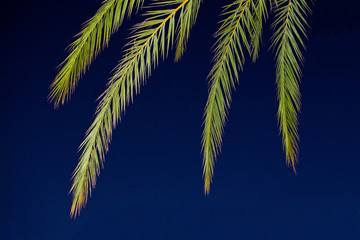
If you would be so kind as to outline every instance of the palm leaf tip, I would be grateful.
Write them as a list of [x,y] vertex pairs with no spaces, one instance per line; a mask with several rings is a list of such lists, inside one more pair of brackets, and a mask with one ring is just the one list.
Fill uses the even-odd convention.
[[[214,173],[213,169],[214,163],[215,162],[213,158],[214,157],[210,157],[211,153],[207,152],[204,152],[203,163],[203,169],[204,187],[204,193],[205,195],[209,195],[210,193],[210,188],[212,181],[212,180]],[[208,148],[203,147],[203,151],[208,151]]]
[[80,215],[80,213],[82,209],[86,204],[87,200],[84,199],[87,197],[83,196],[78,196],[77,199],[74,199],[72,204],[70,212],[70,216],[71,218],[75,218]]
[[69,193],[73,193],[72,194],[73,199],[70,212],[70,217],[75,218],[80,215],[82,208],[87,204],[88,194],[92,195],[91,194],[91,189],[95,187],[95,183],[94,181],[95,179],[90,180],[88,174],[89,174],[89,170],[87,165],[82,162],[80,162],[74,172],[72,177],[73,183]]
[[75,219],[76,217],[80,216],[81,211],[85,206],[87,202],[87,199],[85,199],[85,196],[83,196],[73,201],[70,212],[70,217]]
[[291,144],[287,142],[289,140],[285,136],[284,142],[286,142],[288,143],[283,143],[283,146],[285,153],[286,164],[287,166],[292,168],[295,174],[297,174],[296,167],[296,166],[298,162],[299,155],[298,146],[298,141],[299,141],[298,137],[296,137],[296,141],[293,141]]
[[204,184],[204,193],[205,195],[209,195],[210,193],[210,186],[211,180],[207,178],[206,177]]
[[294,157],[294,155],[288,156],[286,157],[287,165],[292,167],[293,170],[295,174],[297,174],[296,167],[296,165],[298,161],[298,155],[297,153]]

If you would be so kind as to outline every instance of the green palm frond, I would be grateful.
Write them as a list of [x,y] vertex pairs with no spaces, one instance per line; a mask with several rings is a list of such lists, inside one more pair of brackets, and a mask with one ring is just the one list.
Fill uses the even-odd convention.
[[[210,190],[210,185],[214,172],[214,164],[221,147],[223,131],[231,101],[231,92],[238,80],[238,69],[242,70],[245,58],[244,53],[244,48],[251,54],[253,49],[257,55],[260,40],[256,39],[261,37],[258,27],[262,25],[262,20],[266,15],[266,5],[265,0],[236,0],[225,8],[223,15],[225,19],[221,21],[221,26],[215,35],[218,39],[215,44],[215,50],[214,65],[209,74],[210,80],[209,94],[205,109],[204,118],[204,126],[202,142],[203,160],[204,190],[207,195]],[[252,43],[258,44],[252,47]]]
[[300,99],[299,82],[301,75],[300,63],[304,62],[300,47],[305,48],[303,37],[306,37],[306,28],[308,25],[304,17],[311,11],[305,0],[277,0],[278,6],[274,9],[275,17],[273,25],[275,32],[272,38],[272,45],[275,49],[276,61],[276,73],[277,93],[279,104],[277,116],[278,116],[279,125],[282,136],[283,147],[286,155],[286,160],[287,164],[292,166],[295,172],[295,166],[298,156],[298,144],[299,138],[297,129],[298,121],[297,113],[300,109]]
[[175,29],[177,25],[182,27],[188,26],[183,17],[176,17],[180,14],[181,15],[194,0],[173,0],[164,2],[155,2],[151,7],[161,6],[161,10],[156,10],[148,11],[145,15],[147,18],[144,22],[135,26],[135,30],[128,45],[123,58],[115,69],[114,75],[112,76],[97,108],[95,119],[87,132],[85,139],[79,148],[83,151],[73,175],[73,184],[71,191],[73,194],[73,201],[71,211],[71,215],[76,217],[87,202],[88,196],[95,186],[97,177],[100,171],[100,167],[104,162],[104,156],[108,149],[113,129],[124,112],[126,107],[133,99],[134,95],[140,91],[140,86],[144,84],[147,77],[151,74],[151,70],[157,65],[160,57],[164,58],[179,32]]
[[144,0],[105,0],[102,5],[93,17],[85,23],[81,32],[76,35],[77,39],[69,46],[70,52],[66,59],[62,62],[61,68],[50,87],[51,91],[48,97],[54,104],[57,108],[60,104],[64,104],[68,100],[75,89],[79,79],[85,72],[93,60],[97,55],[108,43],[111,35],[118,29],[126,15],[131,15],[134,9],[138,9],[142,4]]
[[268,15],[266,1],[264,0],[259,0],[254,11],[254,24],[253,31],[251,37],[251,53],[253,62],[255,62],[257,59],[259,55],[260,48],[262,37],[263,28],[264,24],[267,19]]
[[182,56],[186,48],[186,44],[190,34],[190,30],[191,28],[195,23],[202,0],[192,0],[186,7],[182,9],[182,12],[179,17],[182,18],[179,22],[177,29],[179,33],[177,36],[177,43],[175,57],[175,61],[178,61]]

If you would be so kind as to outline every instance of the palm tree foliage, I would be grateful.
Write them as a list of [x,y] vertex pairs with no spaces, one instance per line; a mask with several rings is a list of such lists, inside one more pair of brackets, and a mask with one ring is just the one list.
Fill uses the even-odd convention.
[[283,147],[285,151],[287,164],[292,166],[294,170],[298,155],[298,142],[299,138],[297,130],[297,113],[300,109],[300,100],[299,81],[301,74],[299,63],[303,62],[303,57],[299,45],[305,47],[304,43],[301,36],[306,36],[305,29],[307,25],[306,21],[304,17],[310,10],[305,0],[278,0],[278,6],[275,10],[275,20],[272,26],[276,29],[272,39],[272,44],[275,49],[276,61],[276,74],[277,92],[279,103],[278,112],[277,112],[280,129],[282,136]]
[[204,120],[204,127],[202,144],[203,148],[203,163],[204,167],[203,172],[205,180],[204,188],[205,194],[209,193],[211,180],[213,176],[214,168],[214,162],[221,146],[224,126],[231,100],[231,91],[235,86],[235,82],[238,81],[238,68],[242,69],[245,58],[244,51],[245,49],[256,59],[258,52],[261,35],[261,25],[267,14],[264,0],[238,0],[225,7],[224,15],[224,19],[220,28],[215,35],[218,39],[216,43],[214,63],[209,75],[210,79],[210,86],[208,99],[206,104]]
[[[202,142],[204,186],[205,195],[209,193],[214,171],[214,163],[221,149],[223,132],[231,101],[231,93],[239,79],[239,72],[243,69],[246,53],[256,62],[260,48],[263,28],[268,16],[268,7],[274,15],[272,45],[275,51],[277,95],[279,104],[277,116],[287,163],[295,169],[298,153],[297,113],[300,108],[299,82],[301,74],[300,64],[304,61],[299,47],[304,48],[305,30],[307,26],[305,18],[310,11],[306,0],[236,0],[225,6],[221,16],[220,27],[215,34],[216,40],[214,47],[213,66],[209,74],[209,92],[204,114],[204,126]],[[158,0],[150,3],[142,15],[145,20],[135,25],[121,60],[115,68],[104,92],[100,97],[94,120],[87,132],[84,141],[80,144],[81,156],[73,174],[73,184],[70,190],[74,196],[70,214],[75,218],[85,205],[94,187],[110,143],[113,130],[125,111],[127,105],[131,102],[160,60],[167,57],[171,49],[175,46],[175,61],[179,60],[185,51],[191,28],[195,23],[202,0]],[[130,15],[143,6],[143,0],[105,0],[94,16],[86,23],[74,42],[70,46],[69,54],[62,64],[58,74],[50,87],[49,99],[57,106],[65,103],[71,96],[79,80],[96,56],[108,43],[111,35],[118,29],[126,15]]]
[[61,65],[61,69],[55,78],[51,86],[51,91],[48,98],[53,102],[56,107],[60,104],[64,104],[65,101],[69,99],[75,88],[79,79],[89,66],[93,60],[103,47],[107,46],[111,36],[119,27],[122,23],[126,14],[131,15],[135,7],[137,9],[142,6],[143,0],[105,0],[100,8],[94,16],[84,24],[84,27],[81,32],[76,35],[77,39],[69,46],[70,53]]

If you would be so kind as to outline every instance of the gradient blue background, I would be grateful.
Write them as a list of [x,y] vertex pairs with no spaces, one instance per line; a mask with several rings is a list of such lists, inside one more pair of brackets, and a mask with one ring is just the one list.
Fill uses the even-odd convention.
[[111,71],[121,57],[122,48],[129,33],[128,28],[140,18],[134,18],[122,27],[111,40],[109,48],[101,54],[81,81],[70,103],[55,111],[47,101],[48,87],[57,72],[56,67],[66,56],[65,48],[80,28],[81,23],[91,17],[99,6],[99,0],[38,1],[13,1],[2,4],[0,76],[1,80],[0,177],[0,239],[57,239],[265,239],[284,240],[337,239],[360,240],[360,163],[359,158],[360,86],[359,71],[360,35],[359,4],[355,1],[318,0],[309,21],[311,26],[301,87],[302,109],[299,119],[300,157],[297,176],[286,166],[276,119],[277,104],[273,56],[268,39],[272,32],[267,29],[264,35],[264,45],[257,64],[247,61],[236,90],[225,132],[223,149],[216,165],[214,182],[209,196],[203,195],[201,144],[202,116],[207,94],[206,77],[211,67],[213,34],[216,30],[220,6],[231,1],[204,1],[195,26],[192,30],[187,51],[181,61],[175,65],[170,57],[156,69],[114,133],[110,151],[93,195],[77,220],[68,218],[72,198],[68,194],[71,185],[70,176],[78,160],[77,148],[93,118],[97,98],[103,90]]

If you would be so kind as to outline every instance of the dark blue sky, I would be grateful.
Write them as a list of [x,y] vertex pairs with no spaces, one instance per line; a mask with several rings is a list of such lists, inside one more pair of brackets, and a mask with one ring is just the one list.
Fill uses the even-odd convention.
[[56,74],[56,67],[66,56],[65,48],[80,28],[81,23],[91,17],[99,6],[99,0],[39,1],[13,1],[3,8],[3,20],[1,24],[1,98],[0,239],[55,239],[216,239],[333,240],[337,239],[360,240],[360,163],[359,153],[360,139],[360,90],[359,71],[360,35],[359,4],[354,0],[341,7],[338,1],[318,0],[309,21],[311,26],[301,87],[302,101],[299,130],[300,136],[300,156],[297,176],[286,166],[276,119],[276,93],[273,54],[268,50],[270,31],[266,31],[260,58],[256,64],[246,63],[245,70],[240,76],[240,83],[234,95],[228,123],[225,129],[224,146],[215,168],[215,176],[210,195],[205,197],[203,193],[201,145],[202,116],[207,94],[206,76],[211,68],[213,33],[216,29],[220,5],[230,1],[204,1],[196,24],[191,33],[187,52],[179,63],[174,64],[170,57],[156,69],[114,133],[110,151],[93,195],[77,220],[69,219],[71,198],[68,194],[71,185],[70,177],[78,159],[77,148],[92,120],[97,98],[103,90],[112,69],[121,57],[121,52],[131,25],[137,21],[135,17],[112,38],[109,48],[101,54],[81,81],[70,103],[55,111],[46,99],[49,85]]

